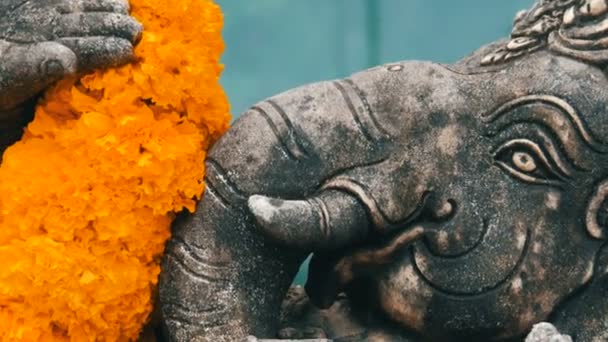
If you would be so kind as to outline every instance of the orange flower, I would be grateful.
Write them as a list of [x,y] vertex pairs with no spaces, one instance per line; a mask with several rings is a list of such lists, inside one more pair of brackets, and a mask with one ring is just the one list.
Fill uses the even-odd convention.
[[21,141],[6,150],[0,170],[0,269],[0,341],[123,341],[136,339],[152,310],[152,299],[159,272],[159,260],[170,233],[170,224],[175,212],[187,209],[193,212],[196,200],[202,194],[205,154],[210,145],[227,130],[230,119],[226,97],[218,82],[222,67],[218,61],[224,45],[221,38],[222,16],[220,9],[210,0],[131,0],[132,14],[145,25],[142,41],[135,50],[139,62],[121,68],[97,72],[77,80],[64,80],[46,93]]

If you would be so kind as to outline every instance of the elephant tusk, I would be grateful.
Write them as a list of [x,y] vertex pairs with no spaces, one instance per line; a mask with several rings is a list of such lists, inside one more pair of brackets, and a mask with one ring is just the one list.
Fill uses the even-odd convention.
[[370,229],[370,223],[364,208],[354,197],[344,192],[336,190],[326,190],[310,198],[303,200],[286,200],[258,195],[251,196],[248,200],[248,206],[257,224],[267,236],[287,246],[312,251],[326,250],[343,247],[363,240],[367,235]]

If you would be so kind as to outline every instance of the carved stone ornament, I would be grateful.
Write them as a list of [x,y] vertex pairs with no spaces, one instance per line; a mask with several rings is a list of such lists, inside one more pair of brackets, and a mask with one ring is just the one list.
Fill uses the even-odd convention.
[[602,64],[608,62],[608,16],[608,3],[604,0],[540,0],[530,11],[521,11],[516,15],[510,40],[482,59],[482,65],[488,65],[504,63],[527,54],[546,47],[557,53],[583,60],[592,64]]
[[[206,163],[207,187],[195,214],[178,218],[164,259],[160,282],[160,297],[168,335],[175,341],[254,341],[258,338],[313,339],[343,341],[522,341],[539,322],[552,322],[536,327],[528,341],[563,340],[608,341],[608,251],[606,247],[608,214],[608,81],[604,68],[608,60],[608,4],[602,0],[540,0],[531,10],[518,14],[510,41],[490,44],[452,66],[426,62],[401,62],[366,70],[345,79],[317,83],[294,89],[263,101],[244,113],[212,150]],[[299,266],[311,252],[313,256],[306,291],[294,289],[285,297]]]

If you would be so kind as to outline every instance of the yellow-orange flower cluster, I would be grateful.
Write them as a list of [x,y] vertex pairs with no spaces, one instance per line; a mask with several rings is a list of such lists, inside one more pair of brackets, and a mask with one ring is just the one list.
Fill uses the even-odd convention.
[[221,38],[222,16],[220,9],[210,0],[131,0],[132,13],[146,28],[136,51],[138,62],[118,69],[97,72],[78,80],[66,80],[47,92],[22,140],[6,150],[0,171],[0,341],[122,341],[136,339],[152,308],[152,299],[159,272],[159,260],[170,231],[170,224],[174,213],[185,208],[192,211],[203,190],[204,159],[206,150],[227,128],[230,120],[226,98],[218,82],[221,69],[219,58],[224,46]]

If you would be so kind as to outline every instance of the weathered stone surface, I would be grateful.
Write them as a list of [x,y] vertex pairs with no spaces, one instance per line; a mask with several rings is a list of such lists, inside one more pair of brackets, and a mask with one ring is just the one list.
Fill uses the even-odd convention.
[[[301,336],[312,329],[323,332],[325,336],[335,341],[394,341],[407,342],[422,341],[418,337],[406,334],[393,324],[385,319],[371,307],[357,307],[355,303],[342,293],[329,309],[320,309],[312,304],[301,287],[291,287],[281,308],[281,326],[287,327],[294,336]],[[524,342],[572,342],[571,336],[563,335],[551,324],[544,322],[534,325],[532,330],[526,338]]]
[[0,156],[5,148],[20,137],[22,128],[32,115],[32,106],[25,105],[26,101],[32,98],[45,88],[60,79],[73,74],[122,64],[127,62],[133,58],[133,45],[140,37],[142,26],[128,15],[128,0],[1,0],[0,5],[0,74]]
[[535,325],[530,333],[526,338],[525,342],[573,342],[570,336],[560,334],[558,330],[551,324],[546,322],[544,323],[540,323]]
[[343,293],[339,295],[334,303],[328,309],[320,309],[311,303],[303,288],[299,287],[291,287],[283,303],[281,310],[281,327],[289,327],[292,336],[301,336],[301,338],[311,338],[306,333],[310,331],[315,331],[335,341],[347,342],[352,341],[391,341],[410,342],[419,341],[416,337],[403,331],[396,325],[387,320],[382,313],[369,306],[357,306],[356,302],[352,301]]
[[[608,114],[608,80],[603,69],[608,61],[608,7],[605,0],[540,0],[533,8],[517,15],[511,38],[486,46],[452,66],[427,62],[401,62],[372,68],[345,79],[307,85],[273,97],[250,108],[214,147],[207,162],[206,192],[195,214],[177,221],[162,268],[160,294],[169,333],[177,341],[235,341],[250,335],[275,338],[281,327],[278,308],[299,265],[310,252],[314,253],[306,289],[314,305],[334,311],[341,292],[347,293],[349,306],[396,326],[396,340],[437,341],[478,341],[523,340],[534,324],[552,319],[560,330],[583,341],[603,340],[607,318],[605,246],[607,218]],[[352,331],[368,332],[375,323],[366,318],[353,320],[341,309],[333,317],[343,317]],[[303,318],[301,326],[293,323],[281,334],[294,337],[310,327],[322,328],[330,339],[334,333]]]

